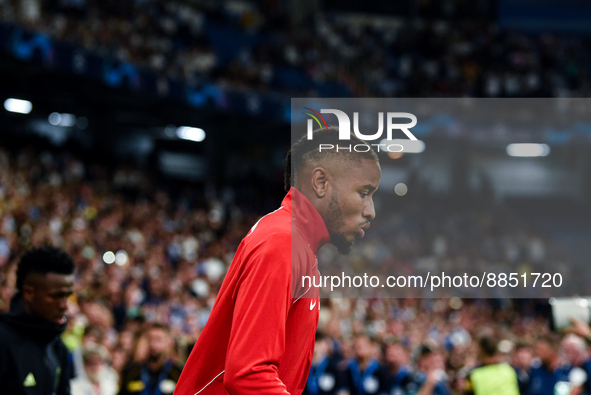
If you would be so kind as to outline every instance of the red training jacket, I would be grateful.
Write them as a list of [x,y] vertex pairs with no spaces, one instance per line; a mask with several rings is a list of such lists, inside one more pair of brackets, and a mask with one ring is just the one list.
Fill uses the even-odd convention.
[[294,188],[290,188],[279,209],[265,216],[259,220],[241,242],[215,301],[211,314],[190,355],[177,384],[174,395],[232,395],[301,394],[305,386],[312,359],[320,306],[318,288],[308,286],[302,288],[302,275],[319,277],[316,255],[319,248],[330,240],[326,226],[321,216],[306,197]]

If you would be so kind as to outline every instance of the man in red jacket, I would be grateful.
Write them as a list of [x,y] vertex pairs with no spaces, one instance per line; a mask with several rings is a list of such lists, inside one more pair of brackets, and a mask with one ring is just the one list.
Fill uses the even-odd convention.
[[[379,184],[381,172],[377,156],[373,150],[362,152],[343,150],[319,150],[319,144],[339,145],[337,128],[314,132],[313,140],[301,139],[293,145],[286,159],[286,195],[280,208],[260,219],[241,242],[215,301],[211,314],[191,353],[175,389],[175,395],[226,395],[302,394],[310,368],[319,314],[319,289],[302,283],[302,276],[319,277],[316,254],[321,245],[333,243],[342,254],[350,252],[354,240],[363,236],[375,214],[372,197]],[[352,135],[351,140],[341,146],[365,144]]]

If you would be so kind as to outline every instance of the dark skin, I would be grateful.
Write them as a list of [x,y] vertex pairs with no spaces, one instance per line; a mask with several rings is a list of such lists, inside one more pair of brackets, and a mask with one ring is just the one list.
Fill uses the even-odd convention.
[[22,290],[24,308],[27,313],[58,325],[65,325],[67,321],[66,316],[68,306],[67,299],[74,291],[74,274],[69,275],[54,273],[41,274],[37,273],[30,273],[25,279]]
[[370,225],[370,221],[375,218],[375,210],[372,197],[379,185],[381,174],[380,166],[375,160],[363,159],[360,164],[352,166],[338,163],[321,166],[309,164],[296,176],[296,188],[306,196],[318,211],[324,220],[333,242],[341,252],[346,252],[357,238],[362,238]]

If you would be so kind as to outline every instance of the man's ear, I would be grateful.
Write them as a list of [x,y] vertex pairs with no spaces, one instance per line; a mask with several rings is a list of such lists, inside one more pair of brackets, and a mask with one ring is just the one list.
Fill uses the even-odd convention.
[[328,191],[329,184],[328,182],[330,177],[329,177],[328,173],[325,169],[321,167],[317,167],[312,171],[312,175],[311,180],[312,188],[314,192],[318,198],[322,198],[327,195]]
[[33,286],[29,284],[23,284],[22,291],[22,296],[24,301],[30,303],[32,303],[34,296],[35,290]]

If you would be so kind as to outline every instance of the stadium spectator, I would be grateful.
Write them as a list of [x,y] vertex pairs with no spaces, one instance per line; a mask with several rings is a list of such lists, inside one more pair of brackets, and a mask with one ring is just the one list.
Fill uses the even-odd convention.
[[176,385],[181,373],[181,368],[175,364],[173,360],[174,348],[174,341],[171,337],[170,330],[165,324],[154,323],[149,325],[145,332],[146,350],[143,363],[134,363],[122,372],[119,392],[120,395],[127,395],[145,391],[147,393],[173,394]]
[[447,376],[445,370],[445,364],[442,351],[430,341],[421,344],[418,351],[417,370],[414,379],[419,389],[417,394],[424,395],[451,395],[451,391],[447,383]]
[[529,376],[530,376],[527,394],[532,395],[541,395],[566,394],[570,393],[571,385],[569,379],[570,366],[562,360],[559,351],[559,345],[556,336],[548,335],[539,339],[535,345],[535,354],[539,360],[533,362]]
[[339,369],[340,358],[333,352],[331,339],[325,335],[322,331],[317,331],[316,336],[314,350],[314,354],[309,375],[307,381],[306,386],[303,392],[304,395],[335,395],[337,391],[341,373]]
[[498,349],[499,341],[491,334],[480,336],[479,343],[481,365],[470,372],[467,382],[466,394],[483,395],[520,395],[520,391],[516,372],[510,365],[503,361],[503,356]]
[[387,385],[383,370],[380,368],[380,364],[376,354],[376,346],[373,340],[363,333],[355,337],[354,342],[354,357],[349,360],[343,374],[343,380],[339,387],[338,395],[344,395],[378,394]]
[[116,395],[118,392],[118,376],[116,372],[108,366],[109,361],[108,352],[104,347],[92,344],[90,344],[82,348],[82,355],[84,370],[84,374],[73,379],[71,383],[71,391],[72,395]]
[[570,365],[569,377],[569,381],[572,386],[571,395],[579,395],[584,393],[585,389],[584,387],[589,377],[587,372],[585,363],[589,358],[589,354],[584,340],[574,334],[567,334],[562,340],[560,344],[560,351],[565,360]]
[[516,371],[518,379],[519,388],[521,394],[525,394],[529,380],[529,372],[531,365],[533,361],[533,357],[531,347],[527,344],[520,342],[515,345],[515,349],[512,356],[511,364]]
[[384,375],[387,377],[385,387],[379,391],[383,394],[411,393],[417,390],[417,386],[413,379],[413,372],[411,362],[410,354],[406,347],[399,341],[394,341],[386,344],[384,352],[385,363],[383,367],[385,371]]
[[567,334],[562,340],[560,344],[560,351],[564,358],[571,366],[575,367],[579,367],[587,360],[589,356],[586,345],[583,339],[573,334]]

